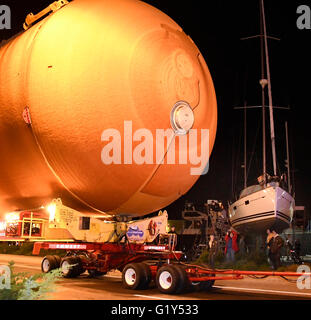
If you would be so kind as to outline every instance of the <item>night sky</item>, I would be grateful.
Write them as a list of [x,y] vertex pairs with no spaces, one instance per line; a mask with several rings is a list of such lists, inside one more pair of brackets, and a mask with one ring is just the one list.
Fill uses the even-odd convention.
[[[258,83],[261,78],[260,61],[260,39],[255,39],[241,42],[240,38],[259,34],[260,29],[259,18],[259,0],[232,1],[228,0],[202,1],[149,0],[145,1],[160,9],[174,19],[194,41],[202,53],[208,65],[214,81],[218,103],[219,121],[216,141],[210,161],[210,170],[206,176],[202,176],[189,193],[168,208],[170,217],[177,218],[186,200],[199,201],[210,199],[218,199],[226,202],[233,199],[243,187],[243,170],[240,166],[243,162],[243,111],[234,110],[234,106],[242,106],[246,100],[248,105],[261,105],[261,88]],[[296,204],[311,207],[311,167],[311,157],[309,135],[310,120],[308,110],[310,106],[311,49],[309,45],[311,38],[311,30],[299,30],[296,25],[298,15],[296,11],[298,6],[307,3],[298,1],[265,0],[268,35],[279,37],[281,41],[269,40],[272,86],[274,105],[282,107],[290,106],[290,110],[275,110],[276,136],[278,167],[281,173],[286,171],[284,164],[286,158],[284,121],[288,121],[289,125],[291,159],[294,187],[296,194]],[[255,183],[262,170],[261,109],[248,111],[248,162],[252,159],[248,179],[248,185]],[[16,1],[2,0],[1,4],[9,5],[12,12],[12,30],[0,31],[0,39],[7,39],[22,30],[22,23],[29,12],[37,13],[50,4],[53,0],[40,0]],[[272,174],[271,147],[269,143],[269,121],[267,118],[267,131],[268,173]]]

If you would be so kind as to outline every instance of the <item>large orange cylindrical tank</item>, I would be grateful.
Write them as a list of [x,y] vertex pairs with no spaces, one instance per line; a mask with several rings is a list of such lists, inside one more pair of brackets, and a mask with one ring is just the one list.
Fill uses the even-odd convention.
[[[79,210],[93,210],[118,214],[143,215],[167,206],[189,190],[200,176],[190,174],[191,163],[181,164],[156,163],[152,164],[124,163],[107,165],[102,162],[103,148],[109,143],[102,140],[103,131],[111,128],[119,131],[122,137],[124,131],[124,121],[132,121],[132,131],[145,128],[155,135],[157,129],[171,129],[173,120],[178,124],[178,118],[172,120],[173,109],[181,100],[191,107],[193,115],[186,111],[180,123],[190,116],[194,122],[192,129],[209,129],[209,148],[211,152],[215,139],[217,124],[217,110],[214,86],[207,66],[199,50],[181,28],[165,14],[142,1],[134,0],[74,0],[9,41],[0,48],[0,153],[1,157],[0,174],[0,213],[11,210],[37,207],[56,197],[62,198],[63,203]],[[175,147],[177,154],[197,152],[196,148],[185,145],[183,150],[176,141]],[[201,142],[200,135],[196,143],[200,154]],[[138,146],[139,142],[134,142],[132,149]],[[124,145],[122,145],[122,158],[124,155]]]

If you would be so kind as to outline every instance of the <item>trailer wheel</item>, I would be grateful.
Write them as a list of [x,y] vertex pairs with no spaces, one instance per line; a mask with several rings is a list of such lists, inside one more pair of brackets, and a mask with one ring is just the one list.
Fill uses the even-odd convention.
[[93,278],[94,277],[99,277],[104,275],[108,273],[106,272],[102,272],[92,269],[88,270],[87,270],[89,274],[89,276]]
[[146,289],[148,288],[151,281],[152,277],[151,271],[149,265],[148,265],[145,263],[139,263],[137,264],[141,266],[143,273],[143,277],[142,282],[140,286],[140,289]]
[[61,257],[57,255],[53,255],[54,258],[56,263],[56,268],[59,268],[61,263]]
[[136,290],[139,289],[144,286],[146,282],[145,273],[144,269],[140,263],[133,263],[125,266],[122,273],[122,281],[125,288]]
[[57,262],[54,256],[50,255],[48,255],[44,257],[41,263],[41,268],[42,272],[47,273],[54,269],[55,269],[59,266],[57,266]]
[[157,273],[156,280],[156,284],[158,288],[162,293],[171,294],[176,293],[181,287],[181,277],[179,272],[176,267],[168,265],[160,268]]
[[[192,284],[193,287],[200,291],[210,291],[212,288],[215,282],[215,280],[207,280],[209,281],[205,281],[193,283]],[[215,274],[211,274],[208,276],[213,276],[214,278]]]
[[70,257],[66,257],[61,260],[61,264],[60,266],[62,273],[65,278],[71,278],[75,277],[79,275],[80,267],[79,265],[80,263],[79,259],[75,258],[77,257],[72,257],[68,256]]
[[215,280],[208,280],[210,281],[201,282],[199,285],[199,289],[202,291],[210,291],[212,288],[215,282]]
[[75,258],[77,262],[77,267],[76,265],[75,271],[77,275],[78,276],[84,273],[86,270],[83,266],[83,264],[81,256],[76,256]]
[[190,288],[190,284],[185,268],[179,265],[174,265],[174,267],[177,271],[180,277],[179,284],[176,290],[176,293],[181,293],[185,291]]

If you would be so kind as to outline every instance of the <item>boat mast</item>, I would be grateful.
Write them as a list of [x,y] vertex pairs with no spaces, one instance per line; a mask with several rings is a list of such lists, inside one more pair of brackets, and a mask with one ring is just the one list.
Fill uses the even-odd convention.
[[272,97],[271,78],[270,69],[269,58],[269,54],[267,38],[266,21],[265,17],[264,0],[261,0],[262,19],[263,23],[264,39],[265,48],[266,62],[267,75],[268,87],[269,107],[270,113],[270,124],[271,136],[272,152],[273,162],[274,176],[277,176],[277,164],[276,157],[275,136],[274,120],[273,109],[273,101]]
[[292,191],[291,181],[290,172],[290,162],[289,147],[288,130],[288,123],[286,120],[285,124],[286,136],[286,141],[287,159],[286,163],[287,169],[287,174],[288,190],[291,195]]
[[264,48],[264,41],[263,20],[263,14],[261,6],[260,7],[260,29],[261,51],[261,79],[260,83],[262,88],[262,127],[263,153],[263,171],[264,183],[264,187],[266,187],[266,179],[267,175],[266,162],[266,113],[265,107],[266,109],[265,102],[265,88],[267,84],[267,81],[265,75],[265,64],[264,57],[265,59]]
[[246,103],[245,101],[244,110],[244,189],[248,188],[247,187],[247,108]]

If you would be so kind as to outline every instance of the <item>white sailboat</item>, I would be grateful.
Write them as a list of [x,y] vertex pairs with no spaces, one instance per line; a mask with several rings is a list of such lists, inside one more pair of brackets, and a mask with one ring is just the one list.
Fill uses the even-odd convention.
[[[287,124],[286,122],[287,167],[288,171],[287,176],[288,180],[286,189],[285,185],[285,181],[277,176],[277,170],[276,153],[273,108],[269,57],[265,14],[264,1],[260,0],[261,22],[261,33],[259,37],[261,38],[262,60],[262,78],[260,82],[262,89],[262,105],[263,127],[263,173],[258,179],[258,185],[251,186],[247,187],[246,168],[246,151],[245,149],[244,164],[245,176],[244,189],[241,193],[239,199],[229,206],[229,215],[231,223],[234,229],[241,233],[262,233],[272,228],[279,232],[289,227],[292,220],[295,206],[294,198],[291,194],[288,143]],[[266,161],[266,143],[265,120],[265,100],[266,88],[268,88],[269,106],[272,152],[274,175],[273,178],[267,174]],[[245,134],[245,143],[244,148],[246,149],[246,131]],[[246,115],[246,105],[244,111]]]

